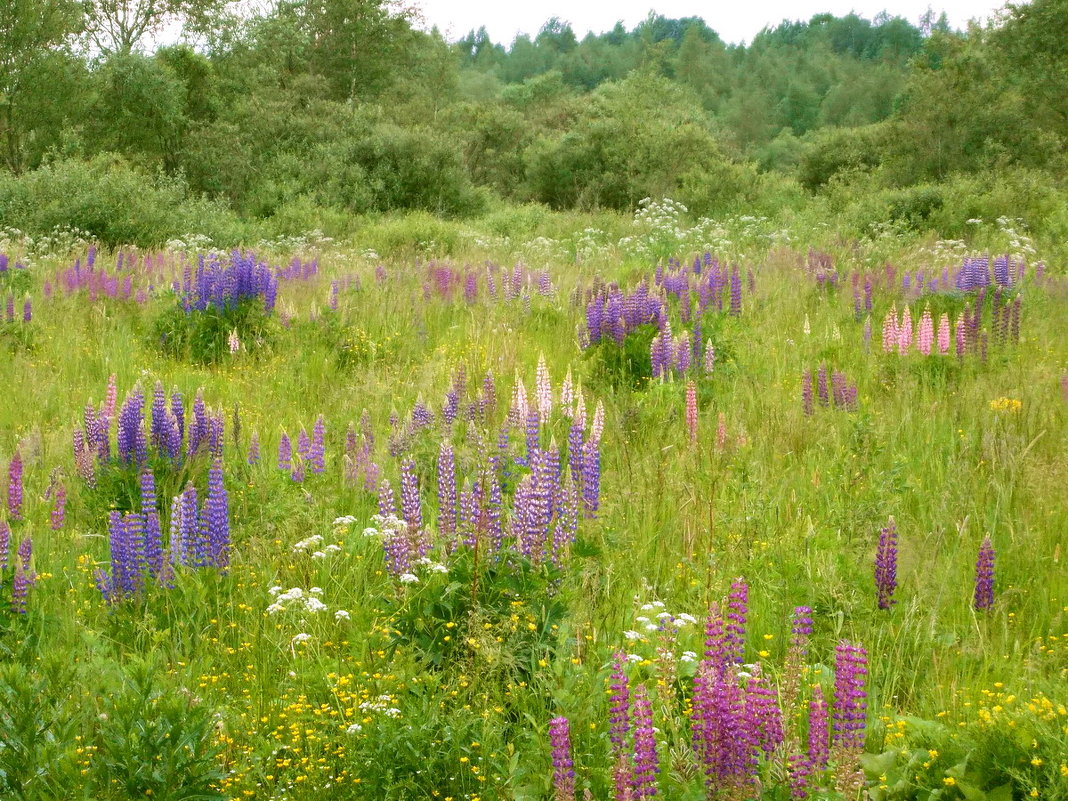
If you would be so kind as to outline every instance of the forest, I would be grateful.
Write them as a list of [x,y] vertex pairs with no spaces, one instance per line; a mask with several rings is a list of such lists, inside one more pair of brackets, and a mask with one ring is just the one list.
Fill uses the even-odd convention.
[[12,0],[0,12],[0,223],[37,236],[66,225],[109,243],[157,244],[197,231],[221,245],[317,230],[341,237],[380,215],[415,210],[462,221],[520,205],[579,212],[631,211],[642,198],[671,196],[700,217],[742,212],[784,217],[829,215],[862,236],[883,225],[956,238],[970,219],[1023,218],[1036,234],[1065,234],[1064,186],[1068,116],[1068,45],[1060,32],[1068,13],[1064,0],[1046,0],[1005,8],[989,26],[956,31],[933,13],[914,23],[884,13],[870,20],[851,14],[769,25],[747,45],[727,44],[699,18],[667,19],[652,13],[636,27],[577,37],[566,21],[550,18],[536,35],[495,44],[481,28],[452,43],[421,27],[417,12],[373,0],[278,1],[252,14],[225,0],[56,1]]

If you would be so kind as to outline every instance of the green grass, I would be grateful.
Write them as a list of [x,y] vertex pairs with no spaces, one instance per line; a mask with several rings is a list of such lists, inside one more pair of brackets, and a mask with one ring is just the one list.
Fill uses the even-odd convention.
[[[40,292],[56,261],[38,260],[31,269],[35,315],[27,344],[0,348],[0,469],[18,446],[26,463],[25,520],[12,522],[13,544],[32,534],[38,579],[26,615],[0,614],[0,796],[19,798],[310,798],[547,798],[552,790],[547,723],[560,713],[571,720],[578,785],[607,800],[611,785],[605,681],[616,648],[639,654],[630,676],[655,688],[665,666],[651,642],[625,640],[641,604],[655,600],[700,619],[740,575],[750,583],[747,657],[779,681],[795,605],[812,606],[815,619],[807,683],[827,674],[838,639],[862,642],[869,651],[869,778],[872,797],[932,799],[1017,797],[1068,798],[1066,694],[1068,583],[1063,563],[1068,516],[1068,403],[1059,384],[1068,367],[1063,275],[1046,284],[1025,283],[1020,345],[992,350],[988,359],[883,354],[878,339],[882,316],[901,296],[876,289],[871,353],[853,316],[847,273],[892,261],[900,267],[940,267],[927,242],[900,237],[839,244],[833,251],[844,288],[827,296],[796,268],[809,246],[835,248],[833,232],[797,225],[790,245],[771,244],[744,223],[724,224],[725,251],[757,279],[740,317],[705,321],[719,354],[714,374],[698,380],[699,438],[691,443],[685,425],[685,386],[620,375],[614,356],[580,352],[575,333],[584,316],[571,297],[598,277],[627,286],[655,268],[637,251],[606,244],[575,263],[576,244],[595,220],[532,213],[493,219],[498,235],[516,235],[497,254],[428,217],[377,224],[370,243],[395,253],[381,281],[360,240],[323,250],[317,279],[282,284],[277,305],[293,322],[271,327],[271,346],[192,362],[157,348],[152,332],[182,324],[165,296],[147,304]],[[503,421],[517,374],[532,397],[538,356],[544,355],[556,392],[569,367],[592,409],[604,403],[601,512],[580,524],[578,542],[558,579],[531,579],[506,598],[472,604],[465,590],[478,570],[458,567],[445,579],[408,589],[387,575],[379,541],[362,535],[377,507],[375,495],[342,480],[344,428],[368,409],[376,439],[374,459],[397,490],[399,463],[387,453],[390,414],[405,419],[419,398],[439,412],[455,371],[463,363],[473,394],[488,369],[497,377],[496,423]],[[234,531],[230,572],[180,572],[172,589],[154,588],[138,601],[107,607],[93,583],[93,569],[107,564],[106,490],[89,488],[77,477],[69,443],[87,402],[101,403],[111,373],[122,395],[138,381],[149,395],[156,379],[191,400],[197,390],[227,418],[225,469]],[[426,256],[440,256],[461,272],[492,258],[509,270],[535,235],[551,235],[564,254],[526,264],[553,274],[554,296],[504,301],[425,298]],[[688,742],[689,672],[655,693],[664,798],[703,798]],[[320,413],[327,422],[327,472],[297,484],[275,466],[279,435],[311,428]],[[859,412],[801,408],[801,373],[822,363],[844,371],[859,386]],[[892,514],[900,531],[897,605],[887,612],[876,609],[872,562],[879,530]],[[437,521],[434,460],[443,434],[436,428],[419,433],[411,444],[422,479],[424,520]],[[996,606],[978,613],[971,605],[976,552],[987,533],[997,549]],[[321,588],[328,612],[268,614],[273,587]],[[45,491],[56,468],[68,488],[67,524],[52,532]],[[314,533],[341,549],[320,560],[292,546]],[[327,309],[331,278],[356,273],[361,287],[341,292],[337,311]],[[699,626],[681,629],[677,650],[704,650]],[[701,233],[671,240],[680,259],[692,261]],[[768,768],[765,797],[786,798],[780,776]],[[264,457],[253,467],[244,458],[254,430]],[[427,252],[429,235],[447,238],[448,254]],[[606,216],[602,229],[633,234],[630,225]],[[1021,401],[1019,411],[991,407],[1000,397]],[[728,433],[726,447],[716,445],[721,413]],[[557,445],[567,443],[566,424],[553,424]],[[997,242],[997,230],[982,230],[976,244]],[[474,463],[478,449],[459,451],[461,465]],[[240,411],[241,440],[233,440],[234,407]]]

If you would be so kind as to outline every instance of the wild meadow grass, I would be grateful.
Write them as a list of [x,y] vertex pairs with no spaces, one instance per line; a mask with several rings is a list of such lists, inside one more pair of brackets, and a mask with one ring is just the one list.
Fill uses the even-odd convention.
[[[1068,350],[1064,266],[1031,254],[1010,283],[988,264],[986,290],[945,285],[918,292],[912,275],[955,270],[1005,237],[993,226],[959,249],[893,236],[846,244],[819,228],[780,232],[753,218],[685,227],[674,204],[646,204],[623,243],[590,226],[523,243],[469,239],[445,259],[415,253],[385,257],[330,242],[308,251],[208,256],[201,281],[196,252],[93,254],[103,278],[69,279],[77,253],[40,257],[0,274],[0,298],[32,299],[32,319],[0,317],[0,467],[1,473],[0,796],[16,798],[640,798],[777,798],[969,799],[1068,798],[1068,581],[1063,563],[1068,517]],[[176,559],[172,499],[192,486],[204,511],[214,464],[224,475],[227,541]],[[934,332],[943,313],[975,324],[973,347],[883,348],[882,323],[892,310],[919,327],[929,307]],[[657,309],[590,342],[589,306],[607,307],[643,284]],[[158,519],[166,570],[145,556],[147,535],[109,532],[110,512]],[[100,575],[126,560],[137,579],[128,593],[102,593]],[[181,394],[178,456],[163,458],[154,433],[178,421],[171,392]],[[125,439],[120,443],[122,401],[138,386],[146,401]],[[199,392],[211,443],[191,444]],[[1019,319],[1000,334],[994,311],[1019,299]],[[706,250],[722,265],[723,281],[693,272]],[[144,469],[153,476],[157,503],[141,506]],[[198,521],[185,541],[222,536]],[[819,748],[820,714],[830,715],[826,756]],[[151,409],[157,381],[169,399],[162,414]],[[282,437],[291,443],[285,470],[279,466]],[[75,431],[88,443],[75,459]]]

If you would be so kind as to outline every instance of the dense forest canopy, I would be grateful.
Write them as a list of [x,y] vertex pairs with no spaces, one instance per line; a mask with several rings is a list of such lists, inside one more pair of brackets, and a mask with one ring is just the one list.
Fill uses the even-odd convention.
[[[637,26],[578,37],[565,20],[549,19],[534,38],[522,34],[506,46],[492,41],[483,27],[449,43],[435,30],[420,30],[409,12],[376,0],[278,0],[252,13],[224,0],[13,0],[0,9],[0,223],[32,229],[68,222],[108,238],[105,219],[121,202],[121,188],[142,182],[182,203],[210,203],[245,221],[290,218],[298,207],[311,223],[408,208],[461,217],[503,203],[540,203],[556,209],[631,209],[646,195],[672,195],[703,215],[748,208],[772,213],[817,199],[837,211],[853,207],[859,225],[888,221],[951,230],[944,206],[963,211],[967,194],[986,209],[1028,217],[1033,226],[1051,225],[1063,185],[1068,118],[1067,0],[1042,0],[1006,8],[991,25],[956,32],[932,13],[916,25],[886,13],[874,17],[819,15],[766,28],[747,45],[726,44],[702,19],[651,15]],[[160,32],[182,30],[181,43],[159,46]],[[881,201],[856,211],[858,196]],[[1002,185],[996,200],[984,188],[997,181]]]

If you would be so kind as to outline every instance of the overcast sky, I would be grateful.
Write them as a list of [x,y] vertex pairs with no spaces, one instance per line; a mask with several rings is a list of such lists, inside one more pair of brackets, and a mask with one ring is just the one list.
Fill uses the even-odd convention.
[[923,0],[737,0],[727,2],[688,0],[527,0],[523,3],[504,0],[413,0],[420,9],[427,27],[436,25],[448,39],[454,40],[484,24],[494,42],[509,44],[520,31],[534,36],[548,18],[556,16],[570,23],[580,39],[588,30],[597,33],[609,30],[620,20],[629,30],[646,17],[651,9],[668,18],[699,16],[728,43],[747,42],[765,26],[773,26],[784,20],[807,20],[816,13],[828,12],[841,16],[853,11],[869,19],[884,10],[894,16],[901,16],[915,24],[931,5],[937,13],[945,11],[953,28],[963,28],[971,18],[986,18],[1005,3],[988,0],[945,0],[935,3]]

